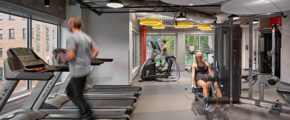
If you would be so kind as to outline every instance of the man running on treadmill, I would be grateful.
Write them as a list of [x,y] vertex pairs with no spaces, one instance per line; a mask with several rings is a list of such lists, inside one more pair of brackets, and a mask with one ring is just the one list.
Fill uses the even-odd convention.
[[69,60],[69,66],[70,72],[72,75],[71,81],[70,82],[66,89],[66,93],[67,95],[72,101],[80,110],[80,117],[84,120],[93,120],[92,112],[90,107],[85,100],[83,96],[83,92],[85,87],[87,76],[88,76],[90,72],[91,60],[95,58],[99,54],[99,50],[89,36],[81,31],[81,19],[78,17],[71,17],[68,22],[68,28],[71,33],[72,31],[72,34],[67,38],[66,42],[67,56]]

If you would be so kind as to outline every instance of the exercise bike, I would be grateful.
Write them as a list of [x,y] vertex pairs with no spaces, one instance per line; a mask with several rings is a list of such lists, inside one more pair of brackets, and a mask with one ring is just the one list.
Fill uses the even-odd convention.
[[138,81],[142,82],[141,81],[149,80],[168,81],[175,81],[179,80],[180,76],[180,72],[179,67],[174,56],[164,56],[163,55],[164,59],[159,61],[159,60],[155,59],[160,56],[161,50],[157,42],[150,41],[152,47],[151,56],[150,58],[145,61],[140,70],[140,76],[141,80]]

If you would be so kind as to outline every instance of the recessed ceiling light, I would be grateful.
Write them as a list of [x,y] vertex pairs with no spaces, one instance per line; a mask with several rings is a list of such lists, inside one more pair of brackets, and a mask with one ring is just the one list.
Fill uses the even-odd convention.
[[115,8],[120,8],[124,7],[124,3],[123,5],[122,1],[118,0],[111,0],[106,4],[108,7]]
[[50,1],[48,0],[44,0],[45,7],[50,7]]
[[188,5],[192,6],[195,4],[192,3]]
[[255,20],[254,19],[253,24],[258,24],[259,22],[259,20]]

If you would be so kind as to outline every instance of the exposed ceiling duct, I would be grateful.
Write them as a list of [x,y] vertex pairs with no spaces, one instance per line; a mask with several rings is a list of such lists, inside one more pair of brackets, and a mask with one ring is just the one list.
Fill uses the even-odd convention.
[[163,2],[159,0],[122,0],[123,4],[124,2],[124,6],[125,7],[116,9],[105,6],[108,2],[108,0],[76,0],[77,2],[81,4],[81,6],[89,9],[100,15],[102,14],[109,13],[154,13],[173,18],[175,18],[178,13],[179,15],[179,12],[186,12],[186,15],[190,21],[193,21],[197,23],[212,23],[216,20],[215,14],[221,12],[220,9],[220,4],[213,4],[191,5],[178,5],[170,4]]
[[160,0],[163,2],[171,4],[180,5],[203,5],[217,3],[224,1],[222,0]]

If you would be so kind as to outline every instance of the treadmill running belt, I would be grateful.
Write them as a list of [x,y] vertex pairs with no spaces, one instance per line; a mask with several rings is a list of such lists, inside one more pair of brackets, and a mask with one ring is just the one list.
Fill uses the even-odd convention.
[[137,88],[91,88],[93,89],[89,89],[88,92],[96,92],[94,91],[103,92],[138,92],[141,90]]
[[142,87],[137,86],[123,85],[96,85],[92,87],[95,88],[109,88],[113,89],[118,88],[129,88],[137,90],[140,90],[138,91],[142,90]]
[[[128,109],[132,108],[133,104],[134,104],[134,100],[86,100],[88,104],[89,104],[92,109],[110,109],[117,108],[115,109],[123,108],[125,109],[130,108]],[[78,107],[76,106],[71,102],[73,101],[69,101],[65,103],[61,108],[62,109],[75,109]]]

